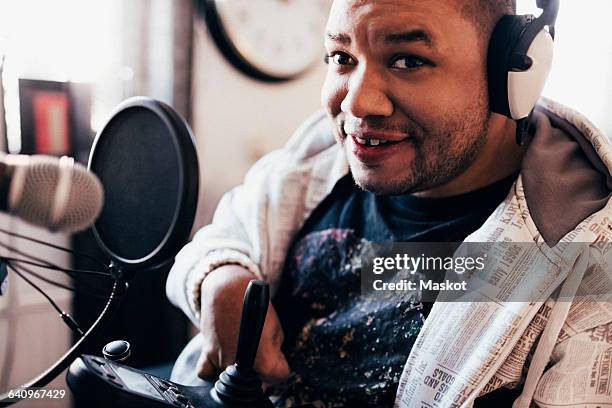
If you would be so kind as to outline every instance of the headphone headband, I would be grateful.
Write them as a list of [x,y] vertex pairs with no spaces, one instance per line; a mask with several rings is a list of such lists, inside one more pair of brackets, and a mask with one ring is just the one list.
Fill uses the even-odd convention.
[[554,28],[558,13],[560,0],[536,0],[537,7],[543,10],[539,18],[532,15],[509,15],[503,16],[494,28],[489,46],[488,65],[489,92],[490,108],[492,112],[498,113],[518,121],[528,118],[539,98],[542,91],[552,64]]
[[537,20],[542,20],[543,24],[552,27],[554,27],[557,17],[559,9],[559,0],[536,0],[537,7],[543,10],[542,15]]
[[556,20],[558,15],[560,4],[560,0],[536,0],[538,8],[543,10],[542,14],[538,17],[537,21],[542,29],[544,26],[548,26],[552,38],[554,39],[555,35],[555,28]]
[[520,40],[516,46],[514,54],[522,55],[526,55],[535,37],[547,26],[549,27],[549,33],[554,40],[554,29],[559,9],[559,0],[536,0],[537,7],[543,10],[542,14],[538,17],[528,16],[530,19],[529,23],[525,28],[524,32],[521,36]]

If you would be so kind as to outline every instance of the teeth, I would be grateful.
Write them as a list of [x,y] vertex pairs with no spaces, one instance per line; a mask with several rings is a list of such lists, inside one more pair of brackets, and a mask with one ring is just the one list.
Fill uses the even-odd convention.
[[358,137],[354,137],[359,144],[367,146],[376,146],[383,145],[389,143],[391,143],[387,140],[381,139],[363,139]]

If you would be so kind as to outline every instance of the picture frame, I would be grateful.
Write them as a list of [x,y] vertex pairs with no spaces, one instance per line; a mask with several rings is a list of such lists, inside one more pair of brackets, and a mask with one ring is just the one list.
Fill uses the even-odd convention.
[[39,154],[59,156],[72,154],[71,101],[69,83],[52,81],[27,79],[19,79],[19,91],[21,130],[21,154]]

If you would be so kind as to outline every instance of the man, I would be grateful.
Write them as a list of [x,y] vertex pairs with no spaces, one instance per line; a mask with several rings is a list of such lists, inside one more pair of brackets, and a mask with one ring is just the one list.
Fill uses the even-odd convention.
[[[256,276],[269,281],[273,294],[255,366],[265,382],[276,385],[277,406],[312,404],[319,406],[462,406],[510,403],[522,394],[516,406],[528,406],[532,399],[543,406],[553,406],[562,387],[578,387],[562,375],[582,367],[598,367],[598,381],[609,381],[611,314],[605,307],[587,323],[576,318],[577,306],[548,299],[559,286],[563,294],[570,293],[591,263],[588,250],[557,250],[559,241],[611,241],[612,148],[608,140],[579,115],[551,102],[543,100],[532,118],[533,127],[524,146],[516,144],[516,122],[490,111],[487,81],[487,44],[498,18],[514,11],[508,1],[336,0],[331,11],[325,39],[329,67],[321,98],[327,114],[312,117],[283,148],[265,157],[251,169],[243,185],[229,192],[220,203],[212,224],[202,229],[180,253],[168,279],[167,294],[202,330],[187,348],[175,366],[174,380],[197,385],[196,377],[211,379],[234,359],[242,297],[248,281]],[[476,302],[423,304],[408,295],[380,303],[360,297],[359,279],[361,250],[369,242],[408,241],[464,241],[519,241],[554,247],[534,285],[542,297],[500,308]],[[609,385],[568,396],[558,405],[611,404]],[[566,348],[589,343],[578,363]],[[525,384],[515,392],[500,387]]]

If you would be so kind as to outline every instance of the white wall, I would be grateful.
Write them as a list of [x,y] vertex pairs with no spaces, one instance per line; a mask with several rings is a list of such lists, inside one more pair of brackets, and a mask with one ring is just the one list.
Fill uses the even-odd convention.
[[[608,0],[593,0],[583,1],[561,0],[560,9],[556,26],[555,53],[551,74],[543,94],[577,110],[585,115],[596,125],[612,137],[612,71],[612,38],[609,27],[609,19],[612,14],[612,2]],[[517,4],[518,12],[522,14],[527,13],[540,14],[533,0],[519,0]]]
[[193,67],[193,116],[192,124],[198,143],[201,171],[203,175],[200,208],[196,226],[201,226],[210,221],[214,209],[223,192],[240,183],[251,164],[263,154],[282,145],[305,118],[320,107],[320,89],[324,80],[325,67],[322,61],[324,53],[323,44],[321,50],[321,62],[301,78],[286,83],[270,84],[250,79],[233,68],[218,51],[202,20],[198,18],[195,31]]

